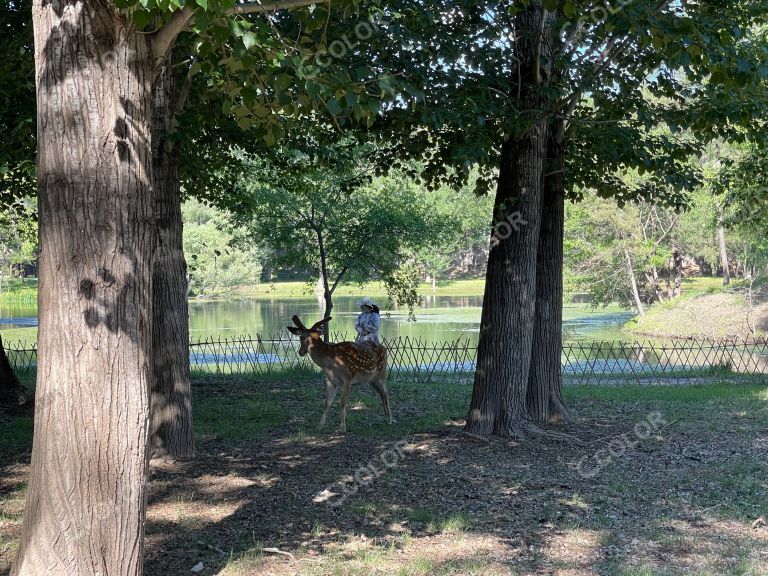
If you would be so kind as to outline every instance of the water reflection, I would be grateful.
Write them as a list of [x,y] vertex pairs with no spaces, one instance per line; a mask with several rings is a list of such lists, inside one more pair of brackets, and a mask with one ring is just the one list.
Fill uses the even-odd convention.
[[[235,301],[190,301],[190,336],[194,340],[212,336],[219,337],[250,335],[287,334],[285,328],[293,314],[297,314],[308,324],[321,318],[322,308],[314,297],[297,299],[264,298]],[[426,295],[422,306],[416,310],[417,322],[408,321],[407,309],[390,309],[384,299],[379,303],[383,313],[382,336],[389,338],[404,336],[430,341],[466,339],[473,343],[477,341],[481,314],[482,296],[460,296]],[[625,339],[630,338],[621,332],[621,326],[632,316],[631,312],[615,308],[591,310],[581,304],[564,308],[564,341],[583,341]],[[354,334],[354,321],[358,312],[356,296],[336,297],[331,331],[346,333],[350,339]],[[37,326],[36,309],[27,307],[3,307],[0,311],[0,330]]]

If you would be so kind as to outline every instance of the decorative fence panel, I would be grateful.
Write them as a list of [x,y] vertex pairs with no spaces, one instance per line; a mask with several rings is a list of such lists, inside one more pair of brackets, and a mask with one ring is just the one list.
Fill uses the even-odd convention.
[[[566,343],[560,359],[565,384],[618,385],[624,383],[660,384],[682,384],[720,380],[754,380],[768,383],[768,340],[685,340],[662,342],[637,342],[603,341]],[[309,358],[298,356],[299,339],[286,335],[258,336],[228,339],[204,339],[190,343],[190,367],[195,374],[231,374],[256,377],[278,375],[294,371],[318,371]],[[428,342],[417,338],[399,337],[382,341],[388,349],[391,381],[423,383],[438,382],[456,382],[471,383],[473,379],[477,350],[470,341]],[[29,374],[36,369],[36,345],[17,344],[5,347],[11,363],[18,374]],[[333,333],[332,342],[346,339],[345,333]]]

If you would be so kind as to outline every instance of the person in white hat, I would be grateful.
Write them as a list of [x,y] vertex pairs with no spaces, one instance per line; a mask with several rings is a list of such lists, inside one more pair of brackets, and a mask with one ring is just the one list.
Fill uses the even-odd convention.
[[356,342],[372,341],[379,344],[378,334],[380,327],[380,312],[378,308],[370,297],[364,297],[357,303],[360,307],[361,311],[356,320],[355,329],[357,333]]

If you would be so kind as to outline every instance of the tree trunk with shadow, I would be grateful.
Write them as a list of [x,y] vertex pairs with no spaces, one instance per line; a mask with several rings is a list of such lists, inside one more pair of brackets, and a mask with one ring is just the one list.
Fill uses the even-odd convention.
[[152,269],[153,277],[153,373],[150,392],[150,449],[152,457],[189,458],[195,451],[189,369],[189,327],[187,267],[183,250],[183,227],[181,209],[180,170],[180,145],[176,138],[176,112],[180,98],[186,97],[178,89],[170,65],[168,61],[155,84],[153,95],[153,170],[156,196],[155,209],[158,242]]
[[550,125],[545,172],[536,272],[536,301],[531,363],[527,394],[527,405],[533,420],[540,423],[565,419],[567,412],[562,394],[561,356],[562,350],[563,264],[564,217],[565,192],[563,176],[564,164],[564,127],[562,119]]
[[532,3],[516,15],[519,56],[511,77],[511,93],[519,95],[519,110],[530,111],[522,116],[531,119],[528,124],[502,144],[497,192],[494,204],[494,226],[488,260],[473,393],[465,430],[479,435],[525,436],[533,421],[527,402],[535,319],[537,266],[548,128],[546,120],[537,118],[535,112],[547,108],[546,84],[542,78],[552,72],[541,62],[552,62],[551,55],[542,54],[542,50],[550,49],[552,45],[551,20],[540,3]]
[[33,449],[18,553],[10,574],[14,576],[64,576],[81,575],[140,576],[143,571],[144,531],[147,491],[147,449],[150,374],[152,363],[151,267],[156,246],[150,131],[155,64],[148,36],[135,33],[111,2],[35,0],[33,6],[37,99],[37,175],[39,218],[39,325]]

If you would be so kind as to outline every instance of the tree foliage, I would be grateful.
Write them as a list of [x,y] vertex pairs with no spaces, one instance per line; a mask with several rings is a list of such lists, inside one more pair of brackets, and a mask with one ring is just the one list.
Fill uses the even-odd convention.
[[31,0],[11,0],[0,4],[0,51],[3,55],[0,65],[0,76],[3,86],[0,96],[0,132],[4,135],[0,141],[0,205],[10,205],[16,198],[33,196],[35,189],[35,86],[32,24],[30,20]]
[[261,270],[260,255],[257,244],[238,241],[244,233],[243,229],[233,228],[231,215],[224,211],[208,206],[198,200],[192,199],[186,202],[182,209],[184,221],[184,251],[188,260],[188,271],[190,295],[198,296],[216,293],[258,283]]
[[413,307],[418,301],[415,290],[418,283],[417,255],[431,250],[454,232],[458,223],[448,215],[434,211],[418,184],[397,171],[385,176],[372,178],[375,167],[370,160],[371,148],[346,141],[331,145],[286,148],[269,158],[254,158],[240,195],[249,199],[247,206],[239,216],[249,223],[253,241],[271,249],[274,264],[315,270],[331,295],[340,281],[362,282],[374,279],[383,281],[394,301]]

